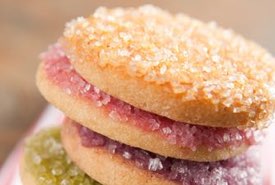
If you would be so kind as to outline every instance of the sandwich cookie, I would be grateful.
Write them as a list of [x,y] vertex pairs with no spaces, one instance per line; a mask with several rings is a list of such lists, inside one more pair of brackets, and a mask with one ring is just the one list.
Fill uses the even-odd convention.
[[140,109],[118,99],[103,92],[85,80],[74,70],[60,45],[57,44],[49,48],[49,51],[43,54],[42,59],[43,60],[38,71],[37,82],[39,88],[41,92],[47,100],[60,109],[69,117],[79,122],[87,127],[108,137],[129,145],[142,148],[165,156],[200,161],[212,161],[224,159],[234,156],[246,150],[248,146],[254,144],[261,139],[264,134],[263,131],[252,128],[247,128],[242,130],[237,128],[216,128],[189,124],[172,120]]
[[66,119],[61,131],[61,136],[64,147],[73,161],[90,176],[103,184],[110,185],[122,185],[131,183],[133,185],[174,185],[179,184],[186,185],[193,184],[197,185],[202,184],[233,184],[237,185],[262,184],[261,169],[259,151],[260,146],[255,146],[251,148],[245,153],[236,157],[227,160],[214,162],[198,162],[168,158],[140,149],[132,147],[110,139],[76,123]]
[[56,127],[52,128],[48,128],[41,131],[32,136],[27,139],[24,147],[23,154],[21,159],[20,172],[21,180],[24,185],[81,185],[101,185],[101,184],[92,179],[76,166],[68,156],[62,145],[60,137],[60,128]]
[[104,92],[136,107],[174,120],[191,124],[213,127],[263,127],[270,120],[274,110],[274,83],[275,59],[264,49],[251,41],[247,40],[230,30],[221,28],[214,23],[205,23],[180,13],[172,14],[153,6],[148,5],[137,8],[113,9],[99,8],[90,16],[86,18],[81,17],[67,23],[63,36],[60,41],[75,70],[86,80]]

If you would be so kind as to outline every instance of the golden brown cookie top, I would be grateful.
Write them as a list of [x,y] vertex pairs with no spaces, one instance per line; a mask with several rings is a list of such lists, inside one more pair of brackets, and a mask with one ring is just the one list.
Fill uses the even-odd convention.
[[73,63],[89,62],[101,67],[118,68],[130,77],[136,77],[148,82],[168,87],[170,92],[180,97],[181,101],[196,101],[207,102],[216,106],[217,111],[224,108],[231,109],[233,113],[246,112],[251,120],[252,125],[257,121],[271,116],[274,108],[274,82],[275,60],[266,50],[252,42],[245,39],[231,30],[221,28],[214,23],[205,23],[182,14],[171,14],[149,4],[138,8],[119,8],[109,9],[101,7],[93,14],[87,18],[80,17],[70,22],[66,26],[62,40],[66,53]]

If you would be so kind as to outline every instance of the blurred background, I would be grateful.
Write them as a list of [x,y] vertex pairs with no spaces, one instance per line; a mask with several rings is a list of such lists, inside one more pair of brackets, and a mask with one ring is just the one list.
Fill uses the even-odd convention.
[[71,0],[49,0],[45,1],[29,0],[0,0],[0,166],[4,161],[8,154],[19,139],[23,136],[26,131],[35,121],[46,105],[46,103],[39,94],[35,86],[35,71],[39,63],[38,56],[40,52],[46,49],[49,44],[54,43],[61,34],[62,34],[65,22],[78,16],[86,16],[92,13],[96,7],[101,6],[113,7],[114,6],[136,6],[142,4],[148,3],[157,5],[172,12],[183,12],[191,16],[207,21],[215,20],[219,24],[227,28],[231,28],[248,38],[254,40],[268,49],[271,53],[275,54],[275,1],[271,0],[204,0],[173,0],[168,1],[162,0],[145,1],[139,0],[110,0],[106,1],[86,0],[79,1]]

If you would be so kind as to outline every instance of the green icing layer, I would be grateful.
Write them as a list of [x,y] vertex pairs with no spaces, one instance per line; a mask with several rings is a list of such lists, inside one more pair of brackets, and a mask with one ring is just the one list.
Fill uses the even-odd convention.
[[70,160],[65,151],[61,143],[60,134],[60,128],[49,128],[41,131],[37,134],[28,139],[26,143],[25,150],[26,169],[30,172],[36,180],[38,185],[101,185],[101,184],[92,179],[82,171]]

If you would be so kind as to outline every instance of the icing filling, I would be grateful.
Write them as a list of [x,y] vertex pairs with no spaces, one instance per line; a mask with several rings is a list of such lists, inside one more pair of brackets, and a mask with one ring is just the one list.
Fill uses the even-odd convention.
[[163,139],[167,139],[169,143],[189,148],[194,151],[196,151],[197,147],[201,145],[206,146],[210,151],[216,148],[232,147],[237,147],[244,143],[248,145],[252,145],[259,141],[264,135],[262,131],[251,128],[243,129],[243,130],[236,128],[218,128],[194,125],[176,121],[142,110],[107,94],[91,84],[81,77],[73,68],[68,58],[59,44],[56,44],[48,48],[50,49],[41,55],[41,57],[44,63],[44,70],[49,80],[59,87],[65,92],[70,95],[78,98],[82,98],[106,112],[107,115],[112,119],[119,121],[123,124],[130,124],[146,132],[153,132],[161,135]]
[[260,166],[259,145],[255,145],[249,149],[244,154],[225,160],[213,162],[197,162],[166,157],[165,157],[137,148],[112,140],[85,127],[77,123],[74,123],[78,130],[82,145],[89,148],[98,147],[105,149],[110,153],[118,155],[126,160],[130,161],[138,168],[150,171],[169,180],[175,181],[181,184],[204,185],[227,185],[231,184],[238,185],[248,185],[261,184],[262,180]]

